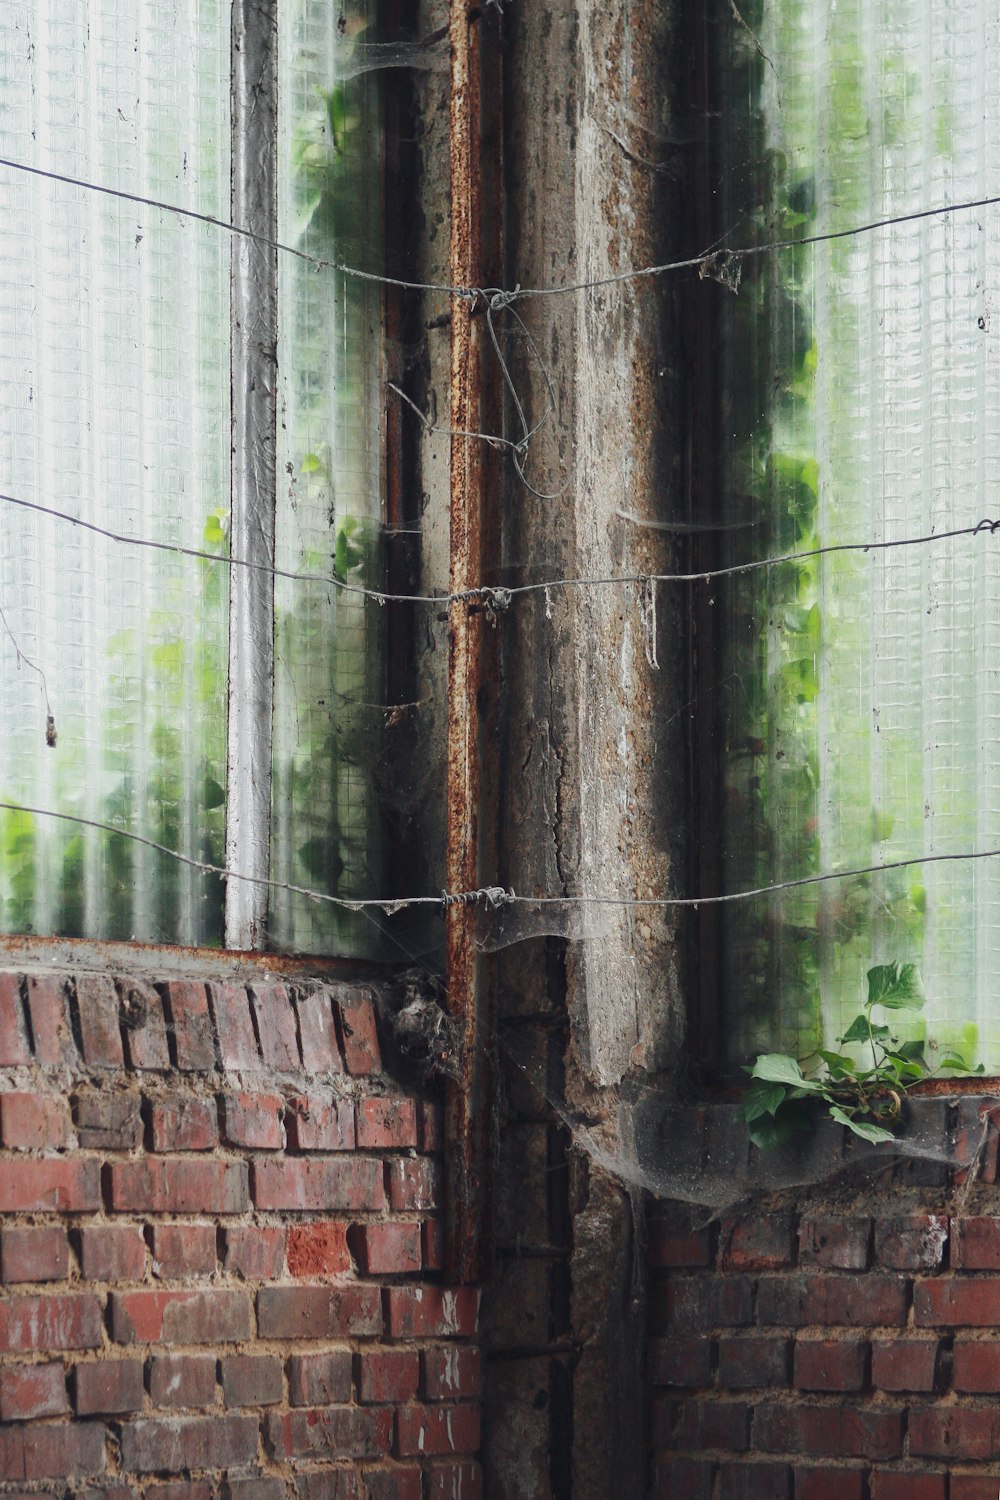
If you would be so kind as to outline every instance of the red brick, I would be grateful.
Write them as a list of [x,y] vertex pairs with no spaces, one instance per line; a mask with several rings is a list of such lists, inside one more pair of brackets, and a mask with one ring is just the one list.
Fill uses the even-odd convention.
[[[666,1289],[666,1312],[669,1323],[676,1328],[703,1332],[714,1327],[737,1327],[753,1322],[753,1282],[747,1276],[726,1277],[671,1277]],[[782,1277],[782,1283],[790,1278]]]
[[715,1468],[711,1463],[681,1459],[659,1458],[655,1466],[653,1500],[711,1500]]
[[224,1265],[226,1269],[248,1280],[278,1280],[283,1273],[285,1261],[285,1229],[273,1226],[250,1225],[225,1230],[225,1248]]
[[952,1245],[951,1264],[955,1270],[1000,1270],[1000,1217],[989,1215],[951,1220]]
[[389,1200],[393,1210],[399,1212],[420,1212],[436,1208],[439,1202],[440,1170],[437,1162],[427,1157],[413,1157],[389,1161],[388,1168]]
[[358,1225],[352,1232],[351,1239],[364,1270],[371,1275],[413,1274],[421,1270],[420,1224],[416,1223],[397,1223]]
[[[422,1500],[423,1492],[420,1466],[397,1464],[390,1468],[370,1469],[365,1472],[365,1490],[366,1500]],[[466,1500],[471,1500],[470,1496],[466,1494]]]
[[114,1091],[110,1092],[90,1092],[76,1096],[73,1103],[80,1148],[97,1150],[130,1151],[142,1144],[143,1126],[141,1116],[141,1095],[133,1092]]
[[252,1336],[249,1301],[242,1291],[213,1288],[200,1290],[112,1292],[110,1300],[112,1336],[117,1343],[219,1343],[240,1341]]
[[267,1419],[267,1440],[269,1449],[278,1461],[296,1457],[329,1458],[372,1458],[387,1455],[390,1446],[393,1424],[393,1409],[364,1409],[348,1406],[332,1406],[269,1415]]
[[754,1421],[754,1447],[763,1451],[838,1457],[855,1457],[880,1460],[898,1457],[902,1453],[903,1435],[903,1418],[900,1412],[874,1408],[816,1405],[769,1404],[758,1407]]
[[957,1474],[953,1472],[950,1477],[949,1500],[996,1500],[997,1480],[995,1476],[983,1475]]
[[[286,1500],[287,1492],[285,1481],[276,1477],[263,1477],[259,1476],[240,1479],[231,1479],[224,1482],[221,1491],[221,1500]],[[151,1494],[150,1500],[157,1500]]]
[[83,1058],[88,1067],[120,1068],[125,1064],[120,1027],[118,994],[113,980],[108,976],[80,974],[75,981],[76,1000]]
[[78,1415],[114,1414],[141,1411],[144,1402],[143,1364],[141,1360],[123,1359],[78,1364],[75,1373],[75,1407]]
[[914,1317],[917,1325],[927,1327],[969,1326],[996,1327],[1000,1300],[1000,1277],[979,1276],[975,1278],[936,1278],[916,1282],[914,1288]]
[[215,1042],[205,986],[192,981],[175,980],[169,982],[164,988],[168,1020],[173,1032],[178,1070],[183,1072],[212,1071],[216,1066]]
[[739,1270],[764,1269],[776,1269],[793,1264],[795,1249],[794,1219],[790,1214],[758,1214],[741,1219],[732,1225],[724,1239],[722,1259],[726,1266]]
[[156,988],[133,978],[119,979],[118,985],[121,1002],[120,1010],[125,1026],[124,1035],[129,1066],[134,1070],[167,1071],[171,1067],[162,999]]
[[326,989],[317,989],[305,994],[300,994],[297,999],[297,1010],[299,1023],[303,1064],[305,1072],[319,1074],[332,1072],[343,1073],[343,1063],[337,1039],[331,999]]
[[694,1399],[685,1399],[677,1404],[676,1447],[701,1452],[710,1449],[724,1449],[730,1452],[744,1452],[749,1446],[750,1407],[742,1401],[726,1401]]
[[198,1213],[240,1213],[250,1206],[245,1162],[229,1163],[213,1159],[176,1159],[148,1156],[141,1161],[113,1163],[110,1170],[112,1208],[116,1211]]
[[74,1043],[64,982],[52,975],[30,975],[27,981],[27,1000],[36,1061],[45,1064],[77,1065],[78,1060],[76,1048]]
[[400,1408],[397,1414],[396,1450],[400,1458],[454,1453],[475,1453],[480,1446],[480,1409],[477,1403],[433,1407],[411,1404]]
[[[947,1488],[947,1474],[937,1471],[912,1472],[874,1471],[869,1478],[871,1500],[946,1500]],[[992,1489],[988,1500],[997,1500]]]
[[228,1408],[272,1405],[282,1401],[284,1392],[281,1361],[277,1357],[264,1355],[244,1355],[223,1358],[220,1363],[224,1407]]
[[60,1159],[7,1160],[0,1172],[0,1212],[41,1212],[46,1211],[77,1212],[101,1208],[100,1165],[96,1159]]
[[389,1287],[386,1292],[389,1330],[391,1338],[414,1338],[473,1337],[477,1327],[479,1293],[472,1287],[444,1288],[433,1285],[400,1285]]
[[155,1354],[150,1361],[150,1396],[154,1408],[177,1409],[206,1407],[215,1405],[216,1385],[216,1360],[214,1355],[175,1355]]
[[[350,1401],[352,1392],[352,1373],[353,1357],[350,1349],[337,1349],[311,1355],[293,1355],[288,1361],[287,1371],[290,1403],[294,1406],[323,1406]],[[362,1367],[366,1356],[362,1355]]]
[[413,1399],[418,1391],[420,1359],[416,1351],[393,1350],[361,1354],[360,1366],[359,1399],[364,1403],[403,1403]]
[[992,1334],[985,1341],[955,1340],[953,1354],[953,1383],[956,1391],[978,1393],[1000,1393],[1000,1351],[995,1338]]
[[360,1149],[405,1149],[417,1146],[417,1121],[414,1101],[407,1098],[373,1097],[359,1101],[357,1108],[357,1144]]
[[897,1270],[934,1271],[940,1267],[948,1239],[948,1222],[945,1218],[932,1215],[911,1215],[898,1217],[876,1223],[875,1238],[876,1259],[883,1265]]
[[0,1430],[0,1478],[36,1480],[86,1477],[103,1473],[105,1465],[105,1429],[102,1423],[78,1422],[73,1424],[40,1426],[33,1424],[26,1427]]
[[280,1072],[298,1072],[300,1064],[295,1016],[287,989],[284,985],[262,986],[253,985],[249,992],[262,1054],[266,1066]]
[[379,1160],[364,1158],[321,1160],[293,1158],[255,1161],[253,1165],[253,1195],[256,1208],[271,1210],[330,1211],[357,1210],[378,1211],[386,1206],[381,1164]]
[[907,1285],[899,1277],[870,1273],[864,1277],[846,1275],[802,1273],[791,1275],[761,1278],[758,1288],[758,1318],[761,1323],[791,1326],[903,1326],[907,1316]]
[[64,1365],[60,1361],[41,1364],[15,1365],[0,1368],[0,1422],[33,1420],[37,1418],[63,1415],[69,1412]]
[[712,1340],[698,1336],[678,1337],[650,1340],[647,1346],[647,1362],[648,1378],[653,1385],[699,1388],[711,1384],[711,1366]]
[[16,1066],[29,1063],[31,1059],[24,1023],[21,994],[21,975],[0,972],[0,1067]]
[[421,1224],[421,1251],[424,1270],[429,1271],[441,1271],[444,1266],[444,1239],[443,1226],[438,1218],[424,1220]]
[[791,1474],[788,1465],[757,1462],[727,1463],[720,1465],[720,1500],[789,1500],[791,1481]]
[[208,989],[216,1024],[221,1063],[224,1070],[256,1069],[260,1068],[260,1056],[250,1011],[246,988],[238,984],[219,982],[209,984]]
[[218,1145],[218,1131],[217,1114],[214,1100],[193,1096],[177,1096],[152,1102],[151,1116],[153,1149],[158,1152],[210,1151]]
[[872,1226],[870,1218],[850,1219],[817,1218],[804,1219],[799,1229],[800,1261],[802,1265],[816,1265],[826,1269],[843,1270],[865,1270],[868,1265]]
[[[299,1474],[296,1480],[296,1500],[374,1500],[370,1488],[362,1496],[360,1473],[354,1465],[348,1467],[331,1464],[327,1461],[321,1469]],[[366,1478],[367,1483],[371,1471],[367,1471]]]
[[347,1072],[352,1076],[368,1076],[381,1071],[381,1058],[376,1026],[373,1002],[370,993],[363,990],[352,991],[342,986],[336,993],[344,1060]]
[[[483,1477],[480,1465],[472,1460],[438,1462],[430,1464],[428,1474],[428,1500],[484,1500]],[[698,1500],[697,1495],[688,1491],[688,1500]]]
[[0,1301],[0,1353],[22,1353],[99,1347],[104,1342],[100,1300],[94,1295],[40,1295],[34,1296],[8,1297]]
[[151,1500],[216,1500],[213,1485],[202,1482],[179,1482],[159,1485],[146,1491]]
[[425,1100],[418,1102],[418,1145],[421,1152],[434,1154],[440,1151],[443,1145],[443,1112],[440,1104]]
[[422,1357],[424,1376],[424,1395],[427,1400],[462,1399],[474,1399],[480,1397],[482,1386],[482,1362],[479,1348],[451,1345],[426,1350]]
[[63,1149],[75,1144],[66,1099],[58,1095],[11,1092],[0,1094],[0,1139],[6,1148],[21,1150],[36,1150]]
[[890,1391],[915,1391],[928,1392],[933,1390],[938,1346],[937,1339],[900,1338],[888,1340],[874,1340],[872,1344],[872,1383],[878,1389]]
[[216,1232],[214,1226],[197,1224],[158,1224],[151,1229],[151,1246],[153,1258],[153,1272],[157,1277],[170,1278],[209,1274],[216,1270]]
[[371,1286],[324,1286],[264,1287],[257,1294],[258,1328],[261,1338],[292,1339],[330,1339],[381,1335],[382,1330],[382,1314],[379,1288]]
[[862,1471],[838,1466],[829,1468],[797,1468],[794,1472],[794,1490],[795,1500],[864,1500],[864,1476]]
[[335,1097],[327,1099],[315,1095],[301,1096],[289,1101],[286,1113],[286,1126],[290,1146],[301,1151],[330,1151],[353,1150],[355,1146],[355,1127],[354,1106],[352,1101]]
[[1000,1411],[996,1408],[930,1407],[911,1411],[909,1423],[911,1454],[968,1461],[993,1460],[1000,1445]]
[[177,1472],[187,1469],[219,1469],[248,1464],[257,1457],[258,1421],[253,1417],[213,1415],[204,1417],[158,1418],[142,1418],[122,1425],[120,1441],[122,1470],[135,1473]]
[[718,1353],[719,1383],[722,1389],[782,1387],[788,1385],[789,1371],[789,1340],[763,1336],[745,1335],[720,1338]]
[[122,1282],[142,1279],[145,1271],[146,1244],[141,1227],[130,1225],[85,1226],[80,1232],[81,1266],[84,1279],[109,1282]]
[[282,1100],[274,1095],[244,1094],[226,1096],[224,1100],[224,1131],[227,1142],[235,1146],[256,1149],[280,1149],[284,1143],[281,1120]]
[[296,1278],[311,1278],[342,1275],[352,1269],[352,1259],[348,1248],[346,1224],[335,1222],[313,1222],[292,1226],[287,1231],[287,1262],[290,1275]]
[[69,1250],[66,1230],[56,1226],[38,1227],[9,1227],[0,1232],[0,1279],[5,1283],[45,1282],[65,1280],[69,1273]]
[[864,1388],[868,1346],[866,1341],[855,1339],[799,1340],[795,1344],[794,1367],[794,1383],[797,1388],[810,1391],[857,1391]]

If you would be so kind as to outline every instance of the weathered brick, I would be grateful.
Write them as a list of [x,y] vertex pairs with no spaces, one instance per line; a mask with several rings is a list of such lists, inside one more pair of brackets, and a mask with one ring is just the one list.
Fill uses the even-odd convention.
[[284,1145],[284,1139],[281,1120],[282,1101],[278,1096],[244,1093],[226,1096],[223,1103],[225,1140],[232,1145],[245,1148],[278,1150]]
[[956,1459],[969,1462],[994,1459],[1000,1445],[1000,1410],[993,1408],[935,1407],[911,1410],[909,1419],[910,1451],[912,1455]]
[[[876,1470],[869,1477],[871,1500],[946,1500],[948,1478],[944,1471],[905,1472],[883,1471]],[[989,1500],[995,1500],[991,1489]],[[951,1495],[957,1494],[953,1487]]]
[[275,1280],[282,1276],[285,1260],[285,1231],[282,1227],[253,1225],[226,1229],[225,1234],[225,1246],[224,1265],[226,1269],[248,1280]]
[[371,1275],[411,1274],[421,1270],[421,1247],[420,1224],[391,1222],[358,1226],[351,1232],[350,1241],[364,1270]]
[[723,1238],[723,1265],[739,1270],[762,1269],[776,1269],[793,1264],[795,1250],[795,1223],[792,1214],[777,1213],[761,1214],[750,1214],[730,1225],[728,1232]]
[[1000,1392],[1000,1350],[992,1333],[986,1340],[970,1340],[956,1339],[953,1350],[953,1383],[956,1391],[987,1394]]
[[872,1340],[872,1384],[878,1389],[890,1391],[931,1391],[934,1387],[938,1343],[936,1339],[899,1338],[888,1340]]
[[296,1500],[373,1500],[369,1479],[371,1471],[366,1475],[366,1495],[362,1497],[361,1482],[358,1470],[353,1466],[348,1468],[325,1463],[322,1469],[297,1474],[295,1481]]
[[352,1261],[347,1241],[347,1226],[341,1222],[312,1221],[308,1223],[289,1227],[286,1240],[286,1256],[290,1275],[296,1278],[341,1275],[352,1269]]
[[285,1118],[289,1144],[295,1149],[305,1151],[330,1151],[353,1150],[355,1146],[355,1119],[353,1101],[335,1097],[325,1099],[318,1095],[306,1095],[289,1100]]
[[142,1418],[122,1425],[120,1443],[122,1468],[129,1473],[174,1473],[188,1469],[219,1469],[248,1464],[257,1457],[258,1421],[253,1417],[215,1415],[204,1417]]
[[718,1353],[719,1385],[724,1389],[766,1388],[788,1386],[790,1341],[774,1337],[746,1335],[724,1337],[719,1340]]
[[213,1484],[202,1481],[191,1481],[162,1484],[146,1491],[151,1500],[216,1500]]
[[335,1405],[279,1414],[272,1413],[267,1416],[267,1443],[277,1461],[300,1457],[325,1458],[366,1458],[383,1456],[389,1452],[393,1425],[392,1408],[361,1408]]
[[245,1211],[250,1205],[246,1163],[204,1159],[176,1159],[148,1156],[137,1162],[114,1162],[110,1168],[111,1202],[114,1211],[201,1213],[237,1213]]
[[725,1401],[690,1398],[678,1402],[675,1438],[677,1448],[700,1452],[712,1449],[722,1449],[732,1452],[745,1452],[749,1445],[750,1407],[743,1401]]
[[299,1024],[303,1065],[306,1072],[318,1074],[332,1072],[343,1073],[343,1063],[337,1039],[331,999],[327,991],[320,988],[298,996],[296,1006]]
[[152,1144],[155,1152],[210,1151],[218,1145],[218,1131],[217,1114],[214,1100],[195,1096],[176,1096],[169,1098],[154,1100],[151,1107]]
[[725,1463],[720,1466],[720,1500],[788,1500],[791,1492],[791,1473],[787,1465],[757,1461],[738,1463]]
[[897,1277],[872,1273],[862,1277],[846,1275],[801,1273],[792,1275],[761,1278],[758,1289],[758,1319],[763,1324],[794,1326],[903,1326],[907,1316],[907,1285]]
[[482,1362],[480,1350],[474,1347],[452,1345],[427,1350],[422,1354],[424,1398],[429,1400],[460,1399],[474,1399],[480,1397],[482,1386]]
[[66,1280],[69,1272],[69,1249],[66,1229],[56,1226],[22,1227],[11,1226],[0,1231],[0,1279],[4,1284]]
[[422,1262],[425,1270],[429,1272],[444,1270],[444,1239],[443,1226],[439,1218],[424,1219],[420,1225]]
[[175,1409],[208,1407],[215,1404],[216,1360],[214,1355],[178,1355],[154,1354],[149,1363],[149,1381],[151,1401],[154,1409],[168,1408]]
[[89,1225],[80,1230],[80,1256],[83,1279],[107,1282],[123,1282],[142,1279],[145,1269],[146,1245],[141,1227],[134,1225]]
[[27,981],[27,1001],[36,1062],[46,1064],[74,1066],[78,1060],[71,1025],[64,981],[52,975],[29,975]]
[[381,1057],[377,1033],[373,1001],[370,992],[363,990],[351,990],[341,985],[335,995],[345,1066],[350,1075],[358,1077],[368,1076],[381,1072]]
[[224,1070],[259,1069],[261,1060],[253,1025],[247,993],[245,987],[232,983],[220,982],[209,984],[208,989],[216,1023],[221,1063]]
[[686,1459],[664,1458],[657,1458],[654,1471],[654,1500],[711,1500],[716,1466],[709,1462]]
[[257,1294],[258,1326],[260,1337],[283,1339],[330,1339],[379,1335],[382,1331],[381,1296],[377,1286],[325,1286],[263,1287]]
[[996,1325],[1000,1278],[982,1275],[972,1278],[934,1278],[916,1282],[914,1288],[914,1316],[917,1326],[928,1327],[969,1326],[992,1327]]
[[389,1287],[386,1292],[389,1330],[391,1338],[419,1338],[472,1337],[477,1329],[479,1293],[472,1287],[444,1288],[433,1285],[401,1285]]
[[76,1422],[71,1424],[0,1428],[0,1479],[62,1480],[98,1475],[105,1469],[105,1429],[102,1423]]
[[90,1068],[121,1068],[124,1063],[124,1056],[119,1018],[118,994],[113,980],[109,976],[80,974],[75,981],[76,1002],[83,1058]]
[[154,1276],[165,1278],[176,1278],[214,1273],[216,1266],[216,1232],[214,1226],[201,1224],[157,1224],[152,1229],[150,1235]]
[[287,1490],[284,1480],[274,1477],[256,1476],[239,1479],[232,1479],[224,1482],[221,1491],[221,1500],[286,1500]]
[[[471,1459],[457,1461],[431,1462],[428,1472],[428,1500],[483,1500],[483,1474],[480,1465]],[[688,1500],[698,1500],[697,1495],[689,1493]],[[411,1500],[408,1494],[405,1500]],[[399,1500],[405,1499],[401,1494]]]
[[213,1288],[200,1290],[112,1292],[110,1300],[112,1336],[117,1343],[221,1343],[240,1341],[252,1335],[249,1300],[242,1291]]
[[949,1500],[995,1500],[996,1477],[986,1474],[963,1474],[951,1473],[949,1485]]
[[671,1277],[666,1289],[666,1318],[674,1328],[705,1332],[714,1327],[737,1327],[753,1322],[753,1284],[749,1278],[742,1276],[724,1277]]
[[101,1208],[100,1165],[96,1159],[50,1159],[6,1160],[0,1173],[0,1212],[79,1212]]
[[349,1210],[378,1211],[386,1205],[381,1161],[366,1158],[310,1159],[287,1158],[280,1160],[254,1161],[252,1169],[253,1195],[256,1208],[270,1210],[338,1211]]
[[67,1100],[59,1095],[22,1092],[0,1093],[0,1141],[7,1149],[24,1150],[59,1150],[70,1146],[76,1142],[71,1127]]
[[27,1064],[31,1059],[24,1023],[21,995],[21,976],[4,971],[0,976],[0,1068]]
[[81,1148],[89,1149],[119,1151],[130,1151],[142,1144],[143,1126],[141,1116],[141,1097],[137,1092],[111,1091],[89,1091],[76,1096],[72,1103]]
[[62,1362],[50,1362],[39,1364],[13,1365],[0,1368],[0,1422],[33,1420],[38,1418],[65,1415],[70,1409],[67,1397],[65,1371]]
[[956,1218],[951,1221],[951,1264],[955,1270],[1000,1271],[1000,1216],[984,1215],[974,1217]]
[[[323,1406],[350,1401],[352,1390],[352,1371],[353,1357],[349,1349],[337,1349],[311,1355],[292,1355],[288,1361],[287,1370],[290,1403],[294,1406]],[[362,1367],[366,1356],[362,1355]]]
[[478,1403],[464,1403],[456,1405],[432,1406],[413,1404],[401,1407],[397,1413],[396,1451],[400,1458],[453,1453],[475,1453],[480,1445],[480,1409]]
[[795,1500],[865,1500],[864,1470],[847,1468],[839,1464],[835,1466],[819,1468],[797,1466],[794,1472],[794,1490]]
[[[422,1500],[423,1492],[420,1466],[409,1464],[394,1464],[391,1468],[369,1469],[365,1472],[366,1500]],[[465,1500],[471,1500],[471,1496],[467,1495]]]
[[129,1066],[136,1070],[165,1072],[171,1067],[162,999],[156,988],[134,978],[119,978],[118,983],[120,1002],[120,1012],[124,1025],[124,1037]]
[[810,1217],[803,1220],[799,1228],[800,1263],[835,1270],[863,1270],[867,1268],[872,1234],[872,1226],[870,1218],[841,1219]]
[[7,1297],[0,1301],[0,1353],[21,1353],[93,1348],[99,1347],[104,1342],[100,1300],[94,1295],[40,1295],[35,1296]]
[[795,1344],[794,1367],[794,1383],[797,1388],[810,1391],[858,1391],[864,1387],[868,1352],[867,1341],[847,1337],[847,1339],[800,1339]]
[[360,1360],[359,1399],[364,1403],[404,1403],[416,1397],[419,1383],[420,1360],[416,1351],[402,1350],[363,1353]]
[[297,1072],[300,1066],[299,1051],[295,1015],[287,989],[283,984],[267,986],[251,985],[249,992],[264,1061],[267,1067],[282,1072]]
[[441,1150],[443,1143],[443,1112],[440,1104],[426,1100],[418,1101],[418,1145],[421,1152],[432,1154]]
[[933,1271],[940,1267],[948,1239],[948,1224],[946,1219],[933,1215],[907,1215],[876,1222],[875,1241],[876,1258],[882,1265],[896,1270]]
[[228,1408],[272,1405],[283,1399],[283,1382],[281,1361],[277,1357],[262,1355],[227,1356],[220,1361],[221,1380],[224,1406]]
[[77,1364],[75,1375],[75,1407],[78,1415],[113,1414],[141,1411],[145,1396],[142,1361],[133,1359]]
[[696,1388],[707,1386],[711,1381],[712,1340],[699,1336],[678,1336],[650,1340],[647,1346],[647,1368],[649,1381],[654,1385]]
[[373,1097],[360,1100],[357,1106],[357,1144],[360,1149],[405,1149],[417,1146],[417,1126],[415,1102],[409,1098],[387,1097]]
[[903,1443],[903,1418],[900,1412],[874,1408],[782,1403],[760,1405],[754,1417],[754,1447],[763,1451],[837,1457],[853,1457],[881,1460],[900,1457]]
[[163,992],[170,1025],[172,1029],[178,1070],[184,1072],[213,1071],[216,1066],[215,1042],[205,985],[191,981],[173,980],[164,986]]
[[438,1162],[428,1157],[413,1157],[393,1160],[388,1163],[389,1202],[393,1210],[399,1212],[420,1212],[438,1207],[440,1190],[440,1168]]

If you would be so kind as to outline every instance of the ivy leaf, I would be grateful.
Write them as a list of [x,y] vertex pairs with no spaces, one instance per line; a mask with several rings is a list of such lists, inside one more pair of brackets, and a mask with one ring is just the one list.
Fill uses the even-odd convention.
[[742,1106],[744,1118],[748,1124],[765,1115],[773,1116],[787,1096],[787,1090],[785,1085],[756,1078],[748,1087]]
[[834,1078],[853,1077],[856,1071],[856,1064],[849,1055],[821,1050],[816,1054],[822,1058]]
[[787,1054],[763,1054],[756,1059],[752,1074],[752,1078],[780,1084],[793,1088],[816,1092],[821,1091],[821,1085],[804,1077],[797,1061]]
[[787,1143],[797,1135],[809,1129],[809,1120],[801,1108],[793,1105],[787,1105],[772,1116],[761,1116],[748,1125],[748,1133],[753,1144],[763,1152],[769,1152]]
[[888,1009],[921,1009],[924,998],[919,974],[915,964],[895,963],[876,966],[868,970],[868,1006],[877,1004]]
[[941,1061],[938,1066],[942,1069],[949,1069],[974,1075],[982,1074],[985,1070],[984,1065],[980,1064],[974,1068],[965,1060],[958,1056],[949,1056]]
[[925,1043],[922,1039],[904,1042],[898,1047],[897,1055],[906,1061],[923,1064]]
[[830,1106],[830,1116],[849,1129],[856,1135],[872,1143],[880,1143],[894,1139],[893,1132],[883,1127],[868,1122],[856,1120],[835,1104]]
[[867,1042],[871,1039],[882,1041],[889,1039],[890,1031],[889,1026],[869,1023],[869,1019],[864,1013],[854,1019],[847,1031],[840,1039],[842,1043],[857,1042]]

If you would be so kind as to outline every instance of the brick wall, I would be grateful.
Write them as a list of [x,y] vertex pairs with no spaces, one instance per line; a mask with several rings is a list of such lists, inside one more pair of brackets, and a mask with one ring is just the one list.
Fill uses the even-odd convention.
[[80,973],[70,978],[41,973],[0,977],[0,1496],[52,1494],[90,1500],[279,1500],[476,1500],[480,1496],[477,1291],[442,1285],[438,1205],[440,1109],[399,1089],[383,1071],[371,994],[354,986],[171,982],[161,985]]
[[[649,1220],[650,1320],[647,1361],[654,1496],[674,1500],[997,1500],[1000,1480],[1000,1205],[997,1195],[997,1099],[920,1100],[921,1128],[964,1162],[982,1145],[975,1177],[933,1160],[871,1160],[852,1170],[852,1142],[837,1127],[824,1128],[806,1149],[830,1176],[810,1191],[757,1195],[735,1214],[717,1216],[668,1203],[656,1204]],[[707,1111],[685,1111],[684,1151],[722,1120],[736,1156],[748,1161],[748,1145],[732,1110],[723,1109],[710,1124]]]

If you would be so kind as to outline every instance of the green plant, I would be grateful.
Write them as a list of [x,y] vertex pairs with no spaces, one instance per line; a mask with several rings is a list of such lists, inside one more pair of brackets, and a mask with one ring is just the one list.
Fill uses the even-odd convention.
[[[888,1019],[877,1020],[873,1012],[919,1011],[924,1002],[917,966],[895,962],[870,968],[867,973],[868,994],[862,1009],[839,1039],[840,1046],[857,1048],[859,1054],[818,1049],[800,1062],[790,1055],[778,1053],[761,1054],[747,1071],[752,1076],[741,1107],[752,1140],[761,1150],[772,1150],[809,1125],[809,1101],[823,1100],[831,1117],[868,1142],[890,1141],[900,1116],[902,1100],[908,1090],[932,1074],[925,1059],[924,1040],[900,1040]],[[983,1066],[973,1069],[961,1056],[948,1055],[938,1065],[941,1070],[982,1073]]]

